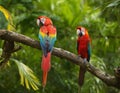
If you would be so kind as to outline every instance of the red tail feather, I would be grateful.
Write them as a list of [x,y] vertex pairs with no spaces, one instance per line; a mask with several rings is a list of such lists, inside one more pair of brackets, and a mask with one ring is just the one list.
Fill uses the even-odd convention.
[[43,87],[47,86],[46,85],[47,80],[47,76],[48,72],[45,72],[43,71],[42,84]]
[[51,59],[51,53],[48,53],[46,57],[43,55],[42,60],[41,67],[43,71],[43,75],[42,86],[45,87],[47,79],[47,74],[50,69],[51,65],[50,61]]
[[84,82],[85,75],[86,69],[85,67],[80,67],[79,74],[79,81],[78,82],[79,86],[83,86]]

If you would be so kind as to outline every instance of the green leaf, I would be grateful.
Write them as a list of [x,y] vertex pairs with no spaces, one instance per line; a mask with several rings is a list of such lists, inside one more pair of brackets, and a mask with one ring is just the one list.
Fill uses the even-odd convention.
[[107,7],[114,7],[120,5],[120,0],[115,0],[115,1],[107,5]]
[[12,18],[9,11],[7,10],[2,6],[0,6],[0,10],[4,15],[6,19],[8,22],[8,24],[7,29],[13,31],[15,31],[15,29]]
[[21,78],[21,83],[24,87],[26,84],[26,88],[29,89],[30,89],[30,85],[34,90],[36,90],[40,89],[37,87],[40,86],[39,80],[38,79],[34,74],[32,70],[27,66],[21,62],[15,59],[10,59],[15,62],[18,67],[20,76]]

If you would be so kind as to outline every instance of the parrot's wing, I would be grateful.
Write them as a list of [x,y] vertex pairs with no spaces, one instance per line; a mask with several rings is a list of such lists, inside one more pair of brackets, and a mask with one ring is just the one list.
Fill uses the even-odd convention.
[[[45,56],[46,56],[48,52],[51,52],[53,47],[56,40],[56,28],[54,28],[53,26],[49,29],[46,27],[40,29],[39,36],[41,46]],[[48,32],[50,33],[48,34],[47,32]],[[48,31],[46,30],[50,30]]]
[[88,62],[90,60],[91,52],[91,46],[89,41],[88,46]]
[[79,50],[79,42],[80,42],[78,38],[77,43],[77,53]]
[[56,34],[50,34],[49,37],[50,38],[49,41],[50,42],[49,45],[49,51],[52,51],[52,49],[56,40]]
[[48,27],[49,33],[49,51],[52,51],[52,49],[56,40],[57,32],[55,27],[54,26],[50,26]]
[[40,29],[39,35],[40,43],[42,49],[45,56],[47,55],[47,48],[46,44],[47,38],[47,34],[43,32],[46,32],[44,30],[46,29]]

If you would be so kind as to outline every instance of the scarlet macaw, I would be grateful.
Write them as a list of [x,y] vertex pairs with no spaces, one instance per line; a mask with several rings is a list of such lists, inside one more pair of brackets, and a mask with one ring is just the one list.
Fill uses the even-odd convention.
[[47,86],[46,85],[48,71],[50,70],[51,64],[50,59],[51,61],[51,54],[54,44],[56,40],[56,34],[57,36],[56,28],[54,27],[51,19],[45,16],[39,16],[37,19],[37,25],[40,26],[39,35],[40,44],[43,52],[42,60],[41,67],[43,71],[42,84],[43,87]]
[[[90,39],[87,29],[81,26],[78,26],[77,29],[77,33],[78,37],[77,42],[77,49],[78,55],[84,59],[84,62],[88,61],[89,63],[90,59],[91,50],[90,43]],[[79,86],[82,86],[84,83],[84,78],[86,70],[86,68],[82,67],[80,67],[79,76]]]

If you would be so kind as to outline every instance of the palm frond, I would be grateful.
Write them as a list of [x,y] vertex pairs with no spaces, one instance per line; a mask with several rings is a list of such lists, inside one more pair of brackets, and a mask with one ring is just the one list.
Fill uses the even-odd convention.
[[35,76],[33,71],[27,66],[21,62],[15,59],[10,59],[15,62],[19,70],[19,72],[21,79],[21,85],[26,86],[27,89],[30,89],[30,85],[34,90],[36,90],[40,89],[37,87],[40,86],[40,83],[37,77]]

